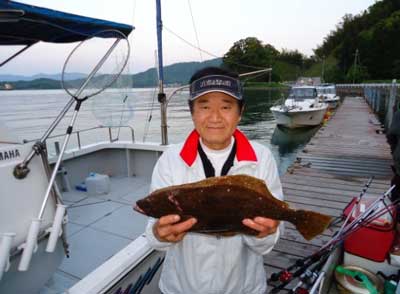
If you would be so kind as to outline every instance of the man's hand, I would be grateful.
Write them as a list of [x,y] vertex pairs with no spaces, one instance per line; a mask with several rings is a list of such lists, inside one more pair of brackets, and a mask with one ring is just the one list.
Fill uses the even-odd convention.
[[257,217],[253,219],[244,219],[242,222],[244,225],[259,232],[259,233],[256,238],[263,238],[267,236],[276,232],[279,225],[279,221],[267,218],[261,217]]
[[179,223],[180,217],[179,215],[167,215],[160,218],[153,226],[153,232],[155,236],[159,241],[164,242],[177,242],[181,241],[187,232],[197,221],[195,218],[191,218],[183,222]]

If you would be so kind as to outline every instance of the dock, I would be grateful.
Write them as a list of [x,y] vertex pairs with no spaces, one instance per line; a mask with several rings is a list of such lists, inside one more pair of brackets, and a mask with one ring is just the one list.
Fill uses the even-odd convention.
[[[323,125],[302,151],[297,154],[297,159],[288,169],[281,179],[285,198],[292,208],[313,210],[337,218],[342,215],[343,210],[353,197],[357,197],[370,177],[375,176],[366,195],[377,196],[381,195],[390,187],[392,158],[389,145],[382,130],[381,124],[363,97],[346,97],[341,105],[327,123]],[[306,241],[294,228],[290,223],[285,223],[285,229],[283,234],[272,252],[265,256],[264,262],[268,278],[273,273],[282,270],[293,264],[296,260],[314,253],[319,247],[327,242],[333,235],[335,228],[329,229],[319,236],[310,241]],[[287,293],[287,288],[279,293]]]

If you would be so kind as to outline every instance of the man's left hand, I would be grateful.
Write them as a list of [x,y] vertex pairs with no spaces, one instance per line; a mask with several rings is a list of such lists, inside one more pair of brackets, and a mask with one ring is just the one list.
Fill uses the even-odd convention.
[[259,233],[256,238],[263,238],[269,235],[274,234],[277,230],[279,225],[279,221],[267,218],[261,217],[256,217],[253,219],[244,219],[242,222],[244,225],[259,232]]

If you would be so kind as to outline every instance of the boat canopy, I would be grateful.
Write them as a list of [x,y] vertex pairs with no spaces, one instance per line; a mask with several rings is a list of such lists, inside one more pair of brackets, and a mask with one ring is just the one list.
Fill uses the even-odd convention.
[[[102,31],[107,30],[116,30],[128,36],[133,29],[133,26],[114,22],[81,16],[62,12],[54,10],[6,0],[0,0],[0,45],[31,45],[39,41],[55,43],[65,43],[81,41]],[[116,37],[113,33],[110,37]],[[100,37],[107,37],[107,35],[103,35]]]
[[299,87],[294,87],[291,89],[289,97],[297,99],[314,98],[317,96],[317,91],[315,87],[307,86],[303,86]]

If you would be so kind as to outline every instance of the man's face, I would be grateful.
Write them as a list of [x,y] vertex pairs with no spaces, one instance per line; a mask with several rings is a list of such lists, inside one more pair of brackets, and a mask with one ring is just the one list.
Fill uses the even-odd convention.
[[232,136],[241,118],[241,112],[238,103],[236,99],[226,94],[218,92],[212,92],[201,96],[194,101],[192,116],[195,128],[200,135],[204,144],[210,149],[219,150],[226,148],[230,144]]

